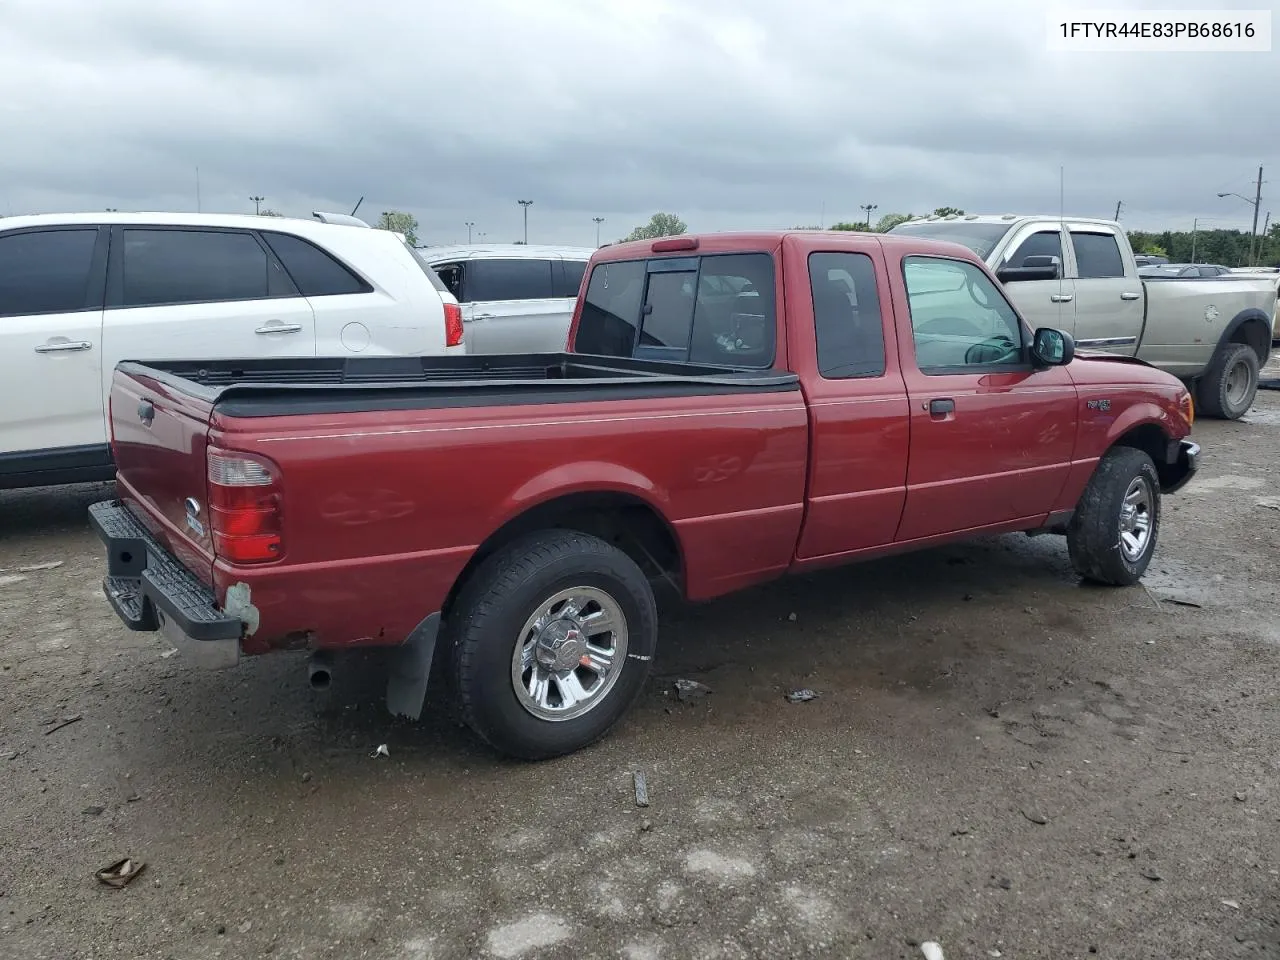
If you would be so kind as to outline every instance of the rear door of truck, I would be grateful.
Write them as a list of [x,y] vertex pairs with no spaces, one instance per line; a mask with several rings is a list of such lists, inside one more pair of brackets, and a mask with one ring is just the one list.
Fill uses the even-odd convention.
[[212,403],[181,388],[181,382],[132,363],[115,371],[110,396],[110,422],[117,473],[117,496],[179,562],[207,584],[212,582],[213,552],[207,506],[207,442]]

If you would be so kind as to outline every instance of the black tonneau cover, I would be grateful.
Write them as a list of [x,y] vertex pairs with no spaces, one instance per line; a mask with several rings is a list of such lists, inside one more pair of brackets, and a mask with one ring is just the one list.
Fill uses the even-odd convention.
[[571,402],[800,389],[796,374],[777,370],[744,370],[708,365],[563,353],[405,357],[293,358],[121,362],[116,369],[130,375],[148,377],[216,405],[219,411],[232,416],[265,416],[439,407]]

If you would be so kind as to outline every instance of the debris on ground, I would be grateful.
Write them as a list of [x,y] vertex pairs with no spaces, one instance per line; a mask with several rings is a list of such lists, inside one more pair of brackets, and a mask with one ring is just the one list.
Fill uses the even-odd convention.
[[649,801],[646,778],[643,772],[634,770],[633,777],[635,796],[635,800],[637,807],[649,807]]
[[159,655],[161,659],[167,659],[172,657],[179,653],[179,649],[175,647],[163,652]]
[[1024,810],[1022,813],[1025,818],[1034,824],[1041,825],[1045,825],[1049,822],[1047,817],[1038,812],[1029,812]]
[[1238,802],[1246,802],[1247,798],[1247,794],[1242,791],[1236,791],[1233,795],[1234,799]]
[[125,886],[138,876],[145,869],[146,863],[129,858],[125,858],[99,870],[95,874],[95,878],[103,884],[117,888],[121,888]]
[[28,578],[24,575],[10,574],[0,575],[0,586],[19,583],[24,581]]
[[808,702],[816,699],[820,696],[817,692],[809,688],[805,688],[792,691],[786,694],[786,699],[792,703],[799,703]]
[[678,701],[685,703],[697,702],[712,692],[711,688],[699,682],[682,678],[674,680],[674,686]]
[[105,807],[98,805],[92,805],[84,808],[82,812],[83,815],[92,816],[99,816],[105,811]]
[[798,620],[798,616],[795,612],[791,612],[787,618],[789,622],[795,622]]
[[1240,904],[1237,901],[1226,899],[1220,901],[1222,905],[1234,910],[1241,910]]
[[927,941],[920,945],[921,950],[926,960],[945,960],[943,951],[941,947],[938,943],[931,941]]
[[379,745],[371,756],[371,758],[385,757],[389,758],[389,749],[388,745],[384,743]]
[[61,720],[43,732],[47,736],[65,727],[78,722],[83,719],[82,715],[78,714]]
[[17,567],[18,573],[28,573],[46,571],[56,569],[64,565],[64,561],[58,560]]
[[1155,868],[1148,868],[1142,871],[1142,876],[1147,879],[1154,882],[1162,881],[1164,878]]
[[1164,602],[1176,605],[1197,609],[1202,609],[1203,605],[1199,602],[1179,597],[1167,596],[1163,596],[1159,598]]

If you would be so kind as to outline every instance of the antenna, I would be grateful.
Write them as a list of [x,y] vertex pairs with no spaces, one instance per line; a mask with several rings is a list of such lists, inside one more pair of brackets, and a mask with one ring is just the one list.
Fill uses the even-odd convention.
[[363,194],[359,199],[357,203],[351,212],[350,216],[354,217],[360,206],[363,203],[364,197]]
[[1064,166],[1060,164],[1060,202],[1059,206],[1060,230],[1060,237],[1064,238],[1062,242],[1063,246],[1061,261],[1059,268],[1059,289],[1058,293],[1059,313],[1059,323],[1061,323],[1062,304],[1064,295],[1065,253],[1066,244],[1069,240],[1065,225],[1065,173]]

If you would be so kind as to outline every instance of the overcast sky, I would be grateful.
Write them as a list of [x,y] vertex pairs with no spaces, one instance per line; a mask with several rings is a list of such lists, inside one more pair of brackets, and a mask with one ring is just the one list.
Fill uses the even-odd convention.
[[[862,218],[859,204],[876,203],[874,216],[955,205],[972,212],[1057,212],[1060,164],[1065,167],[1067,213],[1110,217],[1120,199],[1130,228],[1190,228],[1193,217],[1215,218],[1211,225],[1248,227],[1252,207],[1219,191],[1251,194],[1259,162],[1270,167],[1262,208],[1280,218],[1280,54],[1049,53],[1039,3],[956,0],[473,0],[0,0],[0,214],[79,210],[195,210],[197,177],[204,211],[252,211],[251,194],[290,216],[352,208],[363,195],[362,217],[400,208],[418,216],[423,242],[465,241],[467,219],[492,242],[521,238],[520,199],[530,199],[529,242],[595,243],[594,216],[605,216],[603,240],[615,239],[660,209],[680,214],[693,230],[784,227]],[[1160,8],[1227,6],[1164,0]],[[1097,6],[1139,10],[1144,5],[1112,0]],[[1273,9],[1275,0],[1234,4]]]

